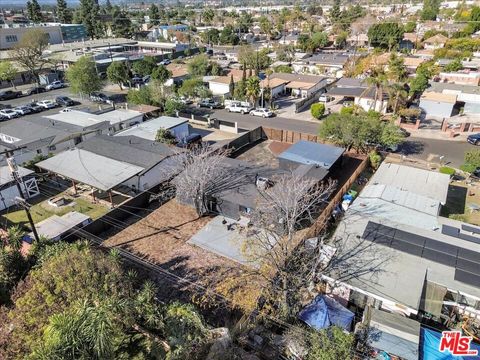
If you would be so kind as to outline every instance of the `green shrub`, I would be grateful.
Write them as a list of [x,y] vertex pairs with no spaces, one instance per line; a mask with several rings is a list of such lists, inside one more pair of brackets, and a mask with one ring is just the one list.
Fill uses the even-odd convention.
[[454,168],[443,166],[445,167],[440,167],[439,172],[443,174],[447,174],[447,175],[451,176],[455,175],[455,170]]
[[475,165],[466,163],[466,164],[461,165],[460,168],[463,171],[471,174],[472,173],[476,170],[477,167]]
[[342,107],[340,111],[340,114],[343,115],[350,115],[354,113],[355,108],[352,106],[348,106],[350,107]]
[[463,222],[468,222],[467,216],[464,214],[451,214],[447,217],[449,217],[449,219],[455,220]]
[[381,155],[376,151],[373,151],[369,153],[369,158],[371,167],[374,169],[378,169],[379,165],[380,166],[382,159]]
[[312,103],[310,110],[311,114],[314,118],[319,119],[324,115],[325,111],[325,105],[322,103],[314,103],[313,105]]

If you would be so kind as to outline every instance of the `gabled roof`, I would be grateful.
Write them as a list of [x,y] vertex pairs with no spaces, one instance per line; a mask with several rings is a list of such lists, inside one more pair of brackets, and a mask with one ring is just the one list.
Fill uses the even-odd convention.
[[429,44],[443,44],[447,42],[448,40],[449,39],[445,36],[441,34],[437,34],[433,36],[425,40],[424,39],[424,43]]

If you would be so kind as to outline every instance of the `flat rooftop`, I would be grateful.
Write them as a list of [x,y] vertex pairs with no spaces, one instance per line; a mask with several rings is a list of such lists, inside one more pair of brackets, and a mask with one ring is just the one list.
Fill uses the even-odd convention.
[[160,128],[167,129],[172,129],[176,127],[185,123],[188,123],[188,119],[184,118],[179,118],[166,116],[162,116],[136,125],[135,125],[123,131],[117,133],[115,136],[135,136],[154,141],[157,133]]
[[307,165],[313,164],[328,169],[343,155],[345,149],[338,147],[304,140],[300,140],[279,155],[277,158],[291,161],[297,163]]

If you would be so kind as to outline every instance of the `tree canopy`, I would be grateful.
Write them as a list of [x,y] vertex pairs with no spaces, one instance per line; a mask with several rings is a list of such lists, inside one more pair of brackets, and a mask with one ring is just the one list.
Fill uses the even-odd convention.
[[377,112],[362,112],[359,114],[332,114],[323,120],[320,126],[319,135],[322,139],[330,141],[348,149],[352,148],[358,151],[366,153],[372,148],[379,146],[391,146],[398,145],[403,139],[403,135],[397,126],[390,122],[381,121]]
[[122,89],[122,85],[127,82],[129,81],[129,76],[128,69],[126,63],[118,61],[117,62],[113,62],[108,66],[107,71],[107,76],[108,80],[114,83],[119,85],[120,89]]
[[401,41],[403,37],[404,29],[402,25],[398,23],[392,22],[385,22],[383,23],[376,23],[371,26],[368,31],[367,35],[370,42],[372,46],[391,49],[392,48]]
[[98,75],[96,71],[95,65],[94,61],[91,56],[82,56],[77,62],[69,67],[66,72],[66,77],[70,84],[70,88],[73,93],[82,95],[91,93],[100,90],[102,87],[102,81]]

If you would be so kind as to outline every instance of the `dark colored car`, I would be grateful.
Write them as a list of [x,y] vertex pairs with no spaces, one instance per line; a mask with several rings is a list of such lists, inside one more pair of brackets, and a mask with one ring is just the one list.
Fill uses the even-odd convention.
[[90,100],[94,102],[98,102],[105,103],[109,102],[110,100],[107,95],[106,95],[102,93],[95,92],[90,95]]
[[28,96],[33,94],[37,94],[46,92],[46,89],[44,87],[38,86],[36,87],[35,87],[28,89],[23,92],[23,94]]
[[185,148],[190,148],[201,143],[202,141],[202,137],[201,135],[196,133],[193,133],[183,138],[181,142],[177,144],[178,147]]
[[29,104],[26,105],[31,109],[32,113],[38,113],[43,111],[44,109],[44,108],[38,105],[34,102],[33,102]]
[[23,94],[19,91],[7,90],[0,92],[0,100],[9,100],[17,98],[21,96]]
[[66,96],[60,96],[56,97],[56,103],[62,106],[72,106],[75,104],[73,100]]
[[480,145],[480,133],[476,133],[476,134],[469,135],[467,138],[467,142],[474,145]]

